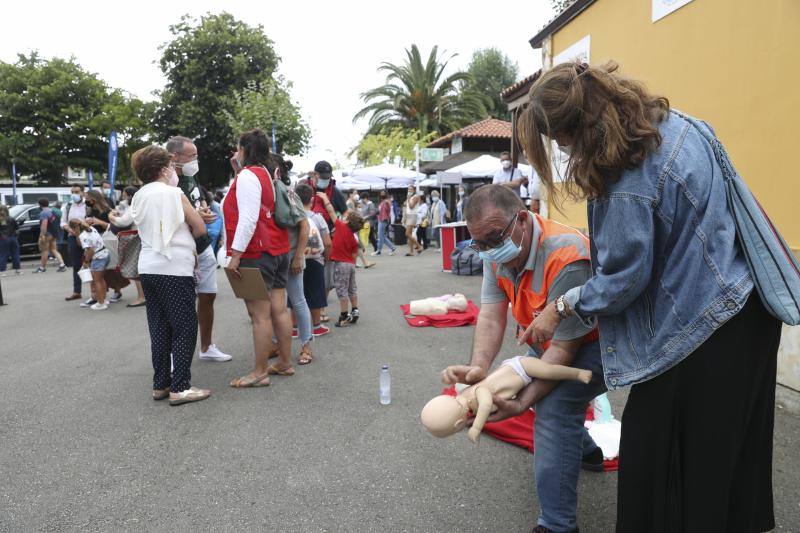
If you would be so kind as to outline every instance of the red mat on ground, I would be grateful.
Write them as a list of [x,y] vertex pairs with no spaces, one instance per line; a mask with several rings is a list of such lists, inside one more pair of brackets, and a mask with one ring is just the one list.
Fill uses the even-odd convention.
[[410,326],[415,327],[423,327],[430,326],[439,328],[456,327],[467,325],[475,325],[479,311],[477,306],[469,299],[465,313],[452,311],[442,315],[410,315],[410,304],[405,304],[400,306],[405,319]]
[[[534,430],[535,412],[529,409],[525,412],[517,416],[495,423],[486,423],[484,427],[484,433],[488,434],[502,441],[507,442],[526,449],[533,454],[534,450]],[[618,468],[618,458],[604,460],[604,471],[616,471]],[[453,386],[442,389],[442,394],[456,396],[455,388]],[[587,410],[587,420],[594,420],[593,411],[591,405]]]

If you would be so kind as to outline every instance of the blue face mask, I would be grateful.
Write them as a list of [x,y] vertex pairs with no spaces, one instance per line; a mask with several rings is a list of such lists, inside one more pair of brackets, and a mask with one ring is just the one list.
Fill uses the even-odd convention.
[[[522,240],[520,245],[516,245],[510,235],[504,239],[503,244],[498,247],[479,252],[479,256],[482,260],[502,264],[510,262],[517,258],[521,252],[522,248]],[[514,226],[517,224],[515,219]],[[515,230],[512,228],[511,233]]]
[[330,179],[323,179],[319,178],[318,180],[317,178],[317,189],[325,189],[329,186],[330,182]]
[[479,251],[479,256],[482,260],[502,264],[510,262],[517,258],[521,252],[523,246],[514,244],[513,240],[508,236],[500,247],[484,251]]

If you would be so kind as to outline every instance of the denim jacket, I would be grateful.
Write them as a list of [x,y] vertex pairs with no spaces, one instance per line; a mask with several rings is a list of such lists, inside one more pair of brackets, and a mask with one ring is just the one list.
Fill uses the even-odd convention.
[[659,126],[663,143],[637,167],[623,172],[619,181],[610,185],[605,195],[587,202],[593,277],[582,286],[569,291],[564,298],[584,321],[598,319],[605,380],[609,389],[635,384],[655,377],[677,364],[699,347],[714,331],[742,309],[753,287],[747,263],[737,240],[735,225],[728,205],[722,173],[709,143],[680,113],[672,112]]

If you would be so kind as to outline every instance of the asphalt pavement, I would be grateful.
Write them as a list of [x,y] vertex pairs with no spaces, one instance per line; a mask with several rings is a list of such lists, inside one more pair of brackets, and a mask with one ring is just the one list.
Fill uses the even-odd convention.
[[[62,299],[71,291],[71,273],[30,274],[0,278],[6,306],[0,308],[0,531],[89,531],[472,532],[526,532],[534,526],[538,510],[533,478],[533,457],[527,451],[485,436],[474,446],[463,433],[443,440],[429,436],[419,422],[420,408],[441,390],[438,373],[446,365],[468,361],[474,328],[411,328],[405,324],[398,306],[413,299],[459,291],[478,301],[480,277],[459,277],[441,272],[439,253],[430,250],[420,257],[379,257],[377,268],[357,271],[361,316],[357,325],[337,330],[315,341],[315,361],[292,377],[273,377],[270,388],[234,390],[227,383],[252,368],[252,341],[245,306],[234,298],[222,272],[216,310],[215,343],[235,358],[226,363],[193,362],[193,384],[214,390],[208,401],[176,407],[150,400],[152,373],[144,308],[124,308],[136,296],[133,286],[124,290],[125,299],[107,311],[94,312]],[[778,531],[800,532],[800,419],[779,409],[776,414],[774,477]],[[582,473],[579,488],[579,524],[583,533],[613,531],[616,493],[615,473]],[[378,374],[382,363],[390,364],[393,400],[387,407],[378,403]],[[627,393],[610,393],[615,414],[620,417]],[[509,327],[502,356],[514,356],[513,327]]]

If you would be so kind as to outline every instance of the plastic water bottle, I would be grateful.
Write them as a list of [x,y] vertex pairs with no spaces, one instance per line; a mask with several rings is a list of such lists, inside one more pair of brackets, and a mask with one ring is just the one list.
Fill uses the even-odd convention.
[[383,364],[381,368],[379,379],[379,397],[381,405],[388,405],[391,401],[391,379],[388,364]]
[[611,422],[613,419],[610,403],[606,394],[604,393],[593,400],[594,414],[594,419],[596,423],[604,423]]

